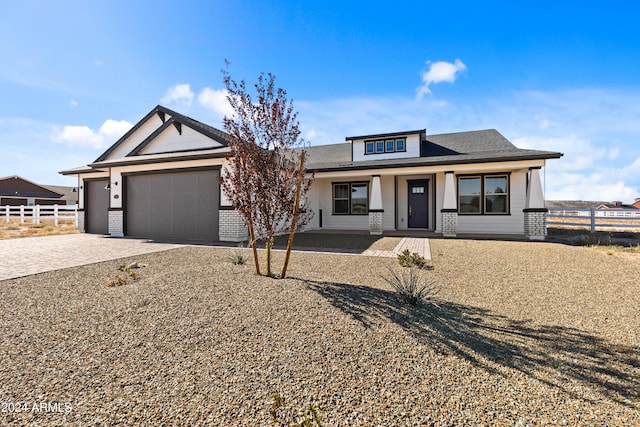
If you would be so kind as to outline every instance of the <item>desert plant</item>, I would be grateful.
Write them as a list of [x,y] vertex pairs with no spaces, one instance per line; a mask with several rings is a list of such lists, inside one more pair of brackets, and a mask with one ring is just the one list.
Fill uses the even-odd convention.
[[322,426],[318,411],[319,407],[311,404],[308,409],[303,414],[298,416],[291,410],[286,412],[282,410],[285,403],[285,399],[277,393],[276,393],[271,396],[273,400],[270,411],[272,425],[291,427],[310,427],[315,426],[320,427]]
[[119,274],[113,279],[110,279],[105,282],[105,286],[109,287],[122,286],[128,284],[130,279],[134,281],[140,278],[139,273],[132,270],[141,268],[146,266],[145,264],[141,264],[137,262],[135,262],[128,265],[120,265],[117,270],[121,272],[125,273],[125,277]]
[[420,270],[416,268],[411,268],[398,272],[395,271],[389,267],[389,276],[383,276],[384,280],[395,289],[400,300],[411,305],[421,305],[425,304],[434,298],[438,291],[434,280],[428,280]]
[[228,260],[234,265],[244,265],[248,262],[248,257],[244,254],[242,250],[238,249],[233,251],[228,255]]
[[403,267],[415,267],[421,269],[433,269],[433,265],[425,258],[416,252],[412,253],[406,248],[402,253],[398,254],[398,258],[399,264]]

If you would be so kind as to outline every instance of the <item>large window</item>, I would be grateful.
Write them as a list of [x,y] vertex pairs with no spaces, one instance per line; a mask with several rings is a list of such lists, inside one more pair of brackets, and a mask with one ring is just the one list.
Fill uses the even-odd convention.
[[398,152],[402,152],[406,151],[406,138],[398,138],[396,139],[392,139],[369,141],[365,142],[365,155],[374,154],[389,153]]
[[333,214],[340,215],[363,215],[368,214],[368,182],[357,182],[355,183],[333,183]]
[[509,175],[480,175],[478,176],[464,176],[458,177],[458,210],[460,214],[509,214],[509,198],[508,194],[509,182]]

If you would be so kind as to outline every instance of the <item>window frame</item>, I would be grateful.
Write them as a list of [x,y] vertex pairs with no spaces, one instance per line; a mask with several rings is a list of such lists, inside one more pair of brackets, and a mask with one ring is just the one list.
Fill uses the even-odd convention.
[[375,143],[375,154],[380,154],[385,152],[385,141],[383,140],[376,140]]
[[366,142],[365,143],[365,155],[371,154],[375,154],[375,142],[373,141],[368,141]]
[[[503,173],[490,173],[467,175],[457,175],[457,210],[459,215],[488,215],[492,216],[497,215],[511,215],[510,210],[511,206],[510,199],[510,182],[511,174],[507,172]],[[462,179],[476,179],[476,178],[480,180],[480,191],[478,195],[479,199],[479,208],[478,212],[461,212],[461,197],[476,195],[474,194],[464,194],[460,192],[461,185],[460,183]],[[505,212],[497,212],[487,211],[487,196],[504,196],[505,200]],[[488,193],[486,189],[486,180],[489,178],[504,178],[506,181],[506,185],[503,193]]]
[[[361,216],[369,214],[370,190],[370,181],[355,181],[351,182],[332,182],[332,215],[343,216]],[[365,212],[359,213],[353,213],[353,187],[357,185],[364,185],[366,188],[366,205]],[[343,186],[348,185],[348,198],[336,198],[336,186]],[[336,212],[336,200],[348,200],[348,212]]]
[[364,141],[364,155],[388,154],[402,152],[406,152],[407,148],[406,137],[401,138],[397,138],[393,137],[395,138],[391,138],[368,140]]
[[388,139],[386,140],[385,141],[385,152],[390,153],[395,152],[395,140],[393,139]]

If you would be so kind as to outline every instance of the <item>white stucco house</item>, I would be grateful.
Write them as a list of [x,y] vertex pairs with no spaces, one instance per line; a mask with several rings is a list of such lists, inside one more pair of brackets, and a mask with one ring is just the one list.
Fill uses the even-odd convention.
[[[308,148],[307,170],[316,172],[309,196],[314,217],[305,230],[367,230],[373,234],[419,230],[449,237],[474,234],[516,236],[540,241],[546,237],[545,206],[539,172],[547,160],[560,158],[563,153],[517,148],[494,129],[433,135],[422,129],[346,137],[345,142]],[[220,241],[238,241],[246,239],[246,228],[220,189],[218,178],[224,169],[229,151],[227,133],[158,105],[92,163],[60,173],[77,177],[79,192],[79,228],[83,232],[157,239],[190,239]]]

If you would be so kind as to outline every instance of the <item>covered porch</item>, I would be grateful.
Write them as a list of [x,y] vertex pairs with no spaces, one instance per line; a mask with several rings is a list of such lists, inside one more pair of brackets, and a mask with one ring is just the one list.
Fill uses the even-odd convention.
[[[544,240],[546,232],[544,200],[540,176],[540,170],[544,163],[533,166],[515,161],[509,164],[459,165],[436,168],[432,167],[381,169],[365,171],[340,171],[317,174],[311,190],[311,208],[314,212],[314,217],[306,229],[318,231],[354,231],[367,232],[373,235],[411,235],[455,237],[460,235],[497,236],[508,238],[526,238],[532,240]],[[477,183],[478,189],[472,188]]]

